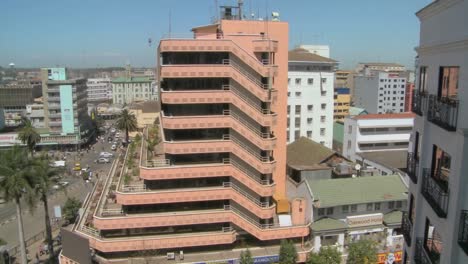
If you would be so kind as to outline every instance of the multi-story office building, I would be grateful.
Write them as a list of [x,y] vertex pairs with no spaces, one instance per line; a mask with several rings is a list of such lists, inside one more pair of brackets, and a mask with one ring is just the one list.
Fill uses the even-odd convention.
[[399,64],[393,63],[358,63],[356,70],[355,68],[356,73],[364,73],[367,71],[375,71],[394,72],[402,72],[406,71],[406,70],[405,66]]
[[408,159],[408,174],[411,179],[409,191],[408,213],[404,215],[402,226],[406,238],[405,260],[414,263],[426,263],[457,264],[468,263],[468,197],[467,193],[468,179],[466,175],[468,170],[468,88],[466,84],[468,77],[468,29],[467,24],[468,0],[438,0],[431,3],[417,13],[420,23],[420,41],[418,49],[418,63],[416,84],[413,96],[413,112],[417,113],[411,141],[412,145]]
[[88,79],[87,80],[87,90],[88,102],[92,103],[105,102],[112,100],[112,87],[110,78],[90,78]]
[[[183,39],[162,38],[158,50],[158,65],[161,88],[162,113],[160,117],[161,139],[160,152],[148,161],[146,141],[142,140],[141,153],[132,157],[141,157],[140,166],[122,182],[111,173],[103,190],[102,196],[93,194],[74,232],[87,238],[87,250],[92,247],[98,262],[116,261],[137,255],[150,257],[154,251],[185,262],[224,262],[239,259],[239,251],[231,250],[247,238],[257,248],[251,250],[254,257],[269,255],[273,262],[278,261],[277,248],[265,250],[264,246],[278,245],[281,239],[291,239],[299,244],[309,235],[309,227],[305,217],[305,199],[288,200],[286,193],[286,123],[288,44],[288,24],[284,22],[234,19],[229,9],[229,20],[221,19],[217,23],[192,29],[193,36]],[[67,247],[65,238],[62,260],[73,259],[73,248]],[[300,260],[305,261],[307,245],[298,248]],[[108,200],[108,193],[114,193],[116,200]],[[155,257],[152,263],[165,263]],[[88,257],[86,253],[74,256]],[[204,250],[212,250],[206,255]]]
[[350,89],[348,88],[335,88],[334,91],[334,121],[343,121],[346,116],[349,116],[349,112],[351,101]]
[[355,73],[353,71],[345,70],[337,70],[335,73],[335,81],[334,85],[335,89],[338,88],[348,88],[351,99],[353,98],[354,88],[354,77]]
[[137,77],[130,76],[126,77],[120,77],[112,80],[112,100],[114,104],[129,104],[134,102],[138,102],[151,100],[155,100],[156,96],[154,81],[149,77]]
[[391,113],[397,113],[404,112],[405,107],[406,85],[407,78],[402,74],[377,71],[372,71],[354,77],[354,96],[353,101],[355,106],[364,108],[370,113],[376,114]]
[[288,123],[287,140],[291,143],[302,136],[307,137],[330,148],[332,147],[333,129],[334,93],[334,72],[337,65],[336,61],[310,52],[301,48],[297,48],[289,51],[288,92]]
[[[345,118],[344,125],[343,152],[343,156],[353,161],[363,161],[373,156],[377,158],[383,155],[399,157],[404,156],[400,159],[405,159],[407,152],[411,132],[413,127],[414,115],[411,113],[403,113],[401,114],[372,114],[355,116]],[[388,169],[384,168],[378,168],[381,172],[390,173],[392,168]],[[376,164],[372,164],[376,168]]]
[[44,121],[44,125],[48,130],[47,134],[52,135],[56,138],[56,142],[60,144],[65,144],[78,145],[87,142],[91,132],[92,134],[90,120],[87,111],[86,79],[67,79],[67,72],[65,68],[41,68],[42,78],[43,99]]

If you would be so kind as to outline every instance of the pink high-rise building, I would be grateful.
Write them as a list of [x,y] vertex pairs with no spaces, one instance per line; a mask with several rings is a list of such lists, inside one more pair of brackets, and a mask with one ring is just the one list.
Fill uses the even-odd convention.
[[[162,104],[159,128],[160,143],[153,154],[148,154],[146,140],[155,131],[146,131],[134,154],[128,149],[122,165],[115,164],[107,181],[86,201],[85,210],[73,233],[88,239],[95,260],[101,263],[118,263],[132,257],[161,257],[160,261],[173,253],[176,259],[184,258],[187,263],[212,260],[237,259],[240,252],[231,249],[248,245],[257,249],[251,251],[255,257],[277,255],[280,239],[291,239],[297,244],[300,260],[304,261],[307,249],[304,243],[309,234],[310,205],[302,198],[288,198],[286,194],[286,161],[288,42],[288,23],[276,21],[240,20],[235,16],[225,16],[214,24],[193,28],[193,34],[186,38],[175,35],[162,39],[158,49],[158,74]],[[62,261],[80,261],[73,258],[74,252],[64,244]],[[139,171],[127,164],[136,158],[139,163]],[[219,251],[208,255],[207,250]]]

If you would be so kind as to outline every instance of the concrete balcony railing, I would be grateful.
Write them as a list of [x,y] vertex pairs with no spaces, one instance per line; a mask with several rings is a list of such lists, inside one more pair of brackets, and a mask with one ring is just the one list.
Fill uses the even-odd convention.
[[192,116],[162,116],[162,127],[165,129],[197,129],[220,128],[231,128],[253,144],[264,150],[271,150],[275,148],[276,144],[276,139],[273,134],[261,132],[258,128],[247,122],[239,115],[235,111],[225,110],[222,115]]
[[233,89],[229,86],[224,86],[224,90],[213,90],[191,91],[162,91],[161,98],[162,103],[167,104],[192,104],[223,103],[232,104],[263,126],[271,126],[276,124],[277,115],[271,112],[270,110],[261,108],[237,90]]
[[136,191],[130,192],[116,191],[116,200],[118,204],[123,205],[161,204],[168,203],[191,202],[225,200],[232,200],[241,205],[246,209],[258,216],[265,219],[273,217],[275,213],[275,206],[271,205],[267,202],[262,202],[258,197],[254,197],[238,186],[230,182],[225,182],[223,186],[199,188],[176,189],[155,191],[147,189],[143,189]]
[[161,78],[231,78],[262,101],[269,102],[273,100],[274,95],[271,87],[262,83],[259,79],[253,77],[249,74],[241,71],[239,67],[235,68],[233,63],[229,64],[232,62],[226,59],[225,64],[201,65],[162,65],[160,69]]
[[449,131],[456,131],[457,127],[459,106],[459,102],[458,100],[446,97],[439,97],[435,95],[429,95],[428,117],[428,121],[429,121]]
[[180,248],[215,245],[232,244],[236,239],[236,232],[231,228],[224,228],[222,231],[214,232],[193,233],[183,234],[175,234],[151,236],[142,236],[113,238],[105,238],[101,237],[97,234],[92,235],[88,234],[89,240],[89,246],[99,251],[108,253],[113,252],[120,252],[146,250],[161,249]]
[[260,224],[258,219],[253,219],[234,206],[226,205],[224,209],[206,210],[183,212],[144,214],[128,214],[124,216],[104,217],[94,217],[94,225],[97,229],[102,230],[137,228],[143,228],[167,226],[191,225],[217,223],[224,223],[228,222],[232,223],[261,240],[267,240],[307,236],[309,233],[308,225],[298,226],[281,227],[277,224]]
[[[229,52],[233,54],[251,68],[264,77],[276,75],[277,71],[276,66],[269,64],[271,63],[265,64],[249,52],[248,52],[231,40],[219,39],[170,39],[166,40],[161,40],[160,47],[160,52]],[[255,52],[268,52],[266,51],[276,52],[278,48],[278,44],[276,41],[268,40],[259,40],[257,41],[253,41],[253,47]]]
[[276,162],[269,157],[261,156],[258,151],[252,149],[245,144],[239,139],[229,135],[225,135],[223,139],[217,140],[184,141],[164,141],[164,152],[170,154],[189,154],[212,153],[220,153],[227,152],[232,153],[252,166],[258,171],[265,174],[273,173],[276,165]]
[[274,188],[275,184],[269,181],[260,179],[259,175],[245,168],[233,159],[223,159],[223,163],[192,165],[182,165],[171,166],[168,160],[163,160],[149,161],[140,167],[140,178],[147,180],[189,179],[217,177],[226,177],[231,176],[259,195],[265,197],[274,195]]

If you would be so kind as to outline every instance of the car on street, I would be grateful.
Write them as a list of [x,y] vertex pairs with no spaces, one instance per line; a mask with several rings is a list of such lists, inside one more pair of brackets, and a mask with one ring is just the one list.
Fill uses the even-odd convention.
[[79,163],[75,163],[73,170],[76,171],[80,171],[81,169],[81,164]]
[[58,161],[54,161],[49,165],[52,167],[58,168],[59,167],[65,167],[65,162],[64,160],[60,160]]
[[115,144],[111,146],[111,150],[115,150],[114,151],[117,149],[117,145]]
[[117,132],[116,131],[116,129],[115,128],[111,128],[110,132],[113,133]]
[[106,158],[110,158],[114,156],[114,154],[109,152],[102,152],[98,155],[101,157]]
[[96,163],[108,163],[111,161],[107,158],[102,157],[98,159],[97,158]]
[[53,189],[57,190],[61,188],[64,188],[69,185],[69,182],[65,181],[60,181],[62,182],[58,182],[55,186],[54,184]]

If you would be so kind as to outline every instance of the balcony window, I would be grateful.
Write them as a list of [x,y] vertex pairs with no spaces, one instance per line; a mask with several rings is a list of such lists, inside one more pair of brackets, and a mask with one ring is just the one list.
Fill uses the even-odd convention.
[[423,246],[426,252],[425,252],[433,264],[434,263],[439,263],[440,259],[440,256],[443,249],[443,245],[442,240],[438,232],[435,227],[431,223],[429,219],[426,219],[426,223],[424,237],[424,242]]
[[450,172],[451,162],[451,156],[436,145],[433,145],[433,153],[432,160],[431,177],[438,182],[440,186],[446,190],[448,189],[448,185]]
[[301,105],[296,105],[295,108],[295,114],[300,114],[301,112]]
[[459,71],[459,67],[440,67],[439,72],[439,81],[438,92],[437,96],[440,98],[445,98],[456,99],[458,91],[458,83]]
[[459,101],[453,97],[440,97],[433,95],[429,95],[428,100],[428,120],[433,123],[449,131],[455,131],[457,127],[458,115]]
[[427,168],[423,170],[422,187],[421,192],[423,196],[434,211],[438,216],[444,218],[447,216],[448,208],[448,204],[449,194],[448,190],[444,189],[431,175],[431,170]]
[[403,212],[402,219],[402,223],[401,227],[402,233],[407,244],[408,245],[410,246],[412,241],[411,237],[412,233],[412,223],[409,218],[407,212]]
[[295,126],[296,128],[300,127],[301,123],[301,118],[300,117],[296,117],[295,120]]

